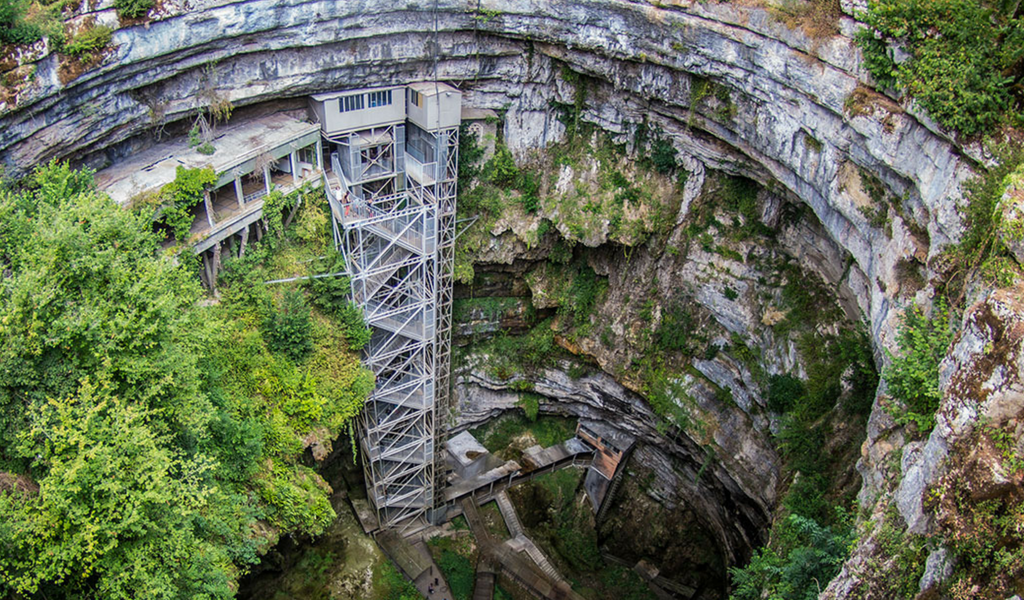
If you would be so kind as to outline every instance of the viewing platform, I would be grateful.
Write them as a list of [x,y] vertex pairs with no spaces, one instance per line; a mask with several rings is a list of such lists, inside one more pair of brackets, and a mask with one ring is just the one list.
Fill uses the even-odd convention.
[[190,208],[192,223],[186,241],[196,253],[203,253],[230,236],[245,232],[262,217],[263,199],[275,189],[286,195],[306,185],[316,187],[323,184],[319,126],[282,112],[227,125],[218,130],[210,142],[215,151],[210,156],[202,153],[184,137],[157,144],[98,172],[95,177],[97,186],[119,204],[127,208],[156,200],[162,189],[175,181],[178,169],[213,169],[216,182],[204,194],[203,201]]

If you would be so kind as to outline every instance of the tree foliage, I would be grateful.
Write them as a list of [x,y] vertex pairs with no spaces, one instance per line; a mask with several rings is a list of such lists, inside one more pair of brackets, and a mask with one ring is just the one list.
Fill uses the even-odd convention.
[[776,533],[780,538],[776,549],[769,546],[755,552],[746,568],[730,568],[734,589],[731,600],[814,600],[839,570],[848,553],[848,546],[853,538],[851,528],[845,523],[831,527],[823,527],[813,520],[796,515],[790,515],[778,528]]
[[496,145],[494,156],[485,164],[483,171],[483,176],[489,182],[497,186],[508,187],[514,186],[518,180],[519,176],[519,170],[511,153],[507,146],[503,144]]
[[212,167],[189,169],[178,165],[176,172],[176,177],[173,182],[164,187],[163,192],[165,199],[165,204],[162,211],[162,221],[169,226],[177,240],[183,240],[188,235],[194,219],[191,213],[192,207],[204,200],[204,191],[218,179]]
[[341,328],[351,350],[360,350],[370,342],[371,331],[366,324],[361,309],[350,301],[351,287],[350,279],[342,274],[345,270],[344,260],[340,254],[333,252],[326,257],[323,274],[327,277],[315,277],[309,280],[308,286],[312,296],[313,303],[325,313],[333,317]]
[[282,352],[293,360],[301,360],[312,348],[312,326],[310,312],[304,296],[298,290],[287,290],[278,308],[266,322],[266,336],[269,347],[276,352]]
[[[1010,10],[1004,12],[998,3],[983,3],[977,0],[877,0],[869,3],[869,10],[861,16],[870,27],[859,32],[858,39],[865,57],[865,65],[879,84],[898,87],[917,99],[933,118],[942,125],[968,135],[983,134],[1004,123],[1019,124],[1021,96],[1021,66],[1024,59],[1024,30],[1016,13],[1016,4],[1009,4]],[[907,59],[897,62],[891,46],[898,46],[910,55]]]
[[53,163],[39,169],[19,192],[0,190],[0,368],[0,471],[32,482],[27,491],[0,487],[0,594],[60,598],[232,598],[235,580],[268,544],[268,532],[321,533],[333,517],[324,480],[300,462],[305,442],[315,430],[333,438],[348,428],[374,383],[338,334],[328,331],[315,336],[303,367],[269,351],[255,322],[228,297],[222,306],[200,306],[202,294],[190,260],[178,265],[160,257],[149,216],[125,210],[94,189],[90,174]]
[[930,316],[925,314],[921,307],[913,305],[904,312],[897,338],[899,350],[897,355],[890,354],[891,364],[883,371],[883,377],[887,384],[889,393],[905,406],[899,408],[891,407],[891,412],[898,423],[905,424],[913,422],[924,434],[934,426],[934,413],[938,408],[941,397],[939,386],[939,365],[953,339],[953,332],[950,326],[948,308],[941,298],[934,306]]

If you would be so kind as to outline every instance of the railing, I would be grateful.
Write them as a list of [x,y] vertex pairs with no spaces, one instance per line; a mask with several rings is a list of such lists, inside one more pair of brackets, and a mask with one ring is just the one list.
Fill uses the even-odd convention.
[[419,207],[408,207],[404,206],[407,195],[403,192],[379,197],[369,201],[353,196],[346,192],[341,196],[337,198],[339,213],[343,225],[352,223],[369,221],[378,224],[402,216],[415,214],[420,211]]
[[[219,241],[223,240],[226,236],[235,234],[243,227],[262,217],[263,200],[267,195],[264,188],[243,197],[243,207],[238,210],[233,209],[227,216],[216,221],[211,228],[204,230],[198,238],[192,242],[194,252],[199,253],[207,250]],[[286,195],[300,188],[307,183],[313,184],[318,178],[320,174],[318,170],[309,176],[296,180],[289,184],[274,187],[279,191]]]
[[256,191],[243,196],[243,202],[246,203],[265,197],[267,193],[266,189],[260,189]]
[[382,164],[378,163],[370,164],[362,168],[361,173],[360,180],[363,181],[383,176],[394,174],[393,158],[390,158],[386,161],[391,164]]
[[406,154],[406,173],[414,178],[423,185],[433,185],[436,181],[437,163],[422,163],[411,154]]

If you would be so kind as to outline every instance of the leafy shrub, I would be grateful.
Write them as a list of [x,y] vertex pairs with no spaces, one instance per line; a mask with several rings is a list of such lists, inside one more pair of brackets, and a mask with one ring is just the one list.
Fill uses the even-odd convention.
[[754,235],[768,235],[771,231],[760,221],[760,211],[757,200],[759,185],[754,181],[744,177],[725,177],[721,183],[721,198],[726,209],[743,217],[742,226],[734,219],[735,230],[734,237],[741,239],[747,239]]
[[202,136],[200,125],[197,122],[190,130],[188,136],[188,143],[189,147],[194,148],[199,146],[203,143]]
[[306,302],[305,297],[300,291],[291,289],[285,292],[281,304],[278,309],[264,324],[267,343],[271,350],[284,354],[293,360],[297,361],[301,359],[312,350],[312,326],[309,308]]
[[534,173],[529,171],[521,171],[517,181],[517,187],[521,193],[520,200],[523,207],[526,212],[531,214],[536,212],[540,206],[539,188],[539,184]]
[[675,300],[663,309],[662,319],[655,336],[655,346],[662,353],[679,353],[686,356],[694,356],[698,349],[699,345],[706,341],[706,335],[700,333],[699,322],[697,317],[690,308],[690,304],[684,300]]
[[422,597],[415,586],[400,573],[390,561],[385,560],[377,565],[373,571],[373,583],[374,593],[371,597],[372,600],[418,600]]
[[571,140],[586,136],[592,130],[582,120],[582,114],[586,104],[587,96],[587,79],[584,75],[572,70],[565,64],[560,71],[564,81],[573,87],[573,104],[551,103],[557,110],[556,116],[566,129],[566,139]]
[[538,529],[541,537],[546,538],[558,555],[577,572],[595,572],[603,565],[597,541],[597,532],[592,523],[590,511],[586,506],[576,501],[581,481],[581,472],[575,469],[568,469],[541,476],[536,481],[533,492],[537,495],[536,505],[548,507],[547,512],[549,519],[535,524],[526,524],[533,529]]
[[43,32],[38,26],[24,21],[25,3],[21,0],[0,0],[0,43],[19,44],[29,44],[41,39]]
[[176,177],[174,181],[164,187],[162,194],[170,203],[163,207],[162,220],[171,228],[176,240],[183,240],[189,233],[193,220],[190,209],[203,200],[203,192],[218,179],[212,167],[189,169],[179,165],[176,170]]
[[[807,474],[802,473],[798,474],[783,499],[783,505],[791,514],[798,515],[820,522],[825,522],[829,518],[830,506],[829,501],[822,491],[828,489],[830,481],[822,472],[827,467],[822,460],[817,462],[812,469],[804,465]],[[825,442],[824,436],[816,435],[811,435],[804,438],[808,442],[812,440],[818,443],[816,447],[819,455]],[[811,456],[805,451],[801,456],[806,457]],[[814,430],[815,434],[821,432]]]
[[990,149],[996,160],[994,165],[982,174],[965,183],[964,187],[966,200],[959,208],[966,230],[952,256],[958,264],[958,268],[949,270],[954,273],[947,287],[947,294],[955,306],[964,296],[968,282],[978,273],[991,284],[1004,286],[1008,280],[1018,277],[1021,272],[1020,267],[1015,265],[1005,244],[1007,229],[1013,225],[1004,221],[1000,203],[1008,184],[1014,184],[1020,177],[1021,166],[1024,162],[1024,148],[1017,143],[993,145]]
[[[878,546],[880,556],[887,559],[877,567],[883,577],[879,577],[886,597],[901,598],[912,598],[918,595],[920,580],[924,573],[929,552],[928,545],[923,537],[904,531],[904,523],[895,504],[890,504],[875,534],[875,540]],[[978,595],[977,597],[999,597],[994,595]]]
[[696,402],[690,395],[680,379],[670,377],[661,365],[654,367],[648,367],[643,374],[644,380],[643,392],[655,413],[664,420],[658,427],[664,434],[670,424],[680,429],[690,431],[699,430],[704,426],[691,418],[691,410],[697,408]]
[[536,421],[538,415],[540,402],[540,397],[536,394],[529,392],[523,392],[519,394],[519,399],[516,405],[522,408],[527,418],[531,421]]
[[[270,535],[260,524],[270,522],[280,534],[317,534],[334,518],[325,481],[300,463],[305,426],[316,417],[333,439],[350,424],[374,384],[349,351],[339,351],[334,331],[324,327],[327,339],[302,368],[268,351],[257,327],[260,314],[234,305],[239,296],[223,295],[220,304],[206,305],[193,267],[162,258],[150,215],[124,210],[94,188],[91,174],[51,162],[14,190],[0,190],[0,262],[6,266],[3,294],[0,299],[0,445],[5,471],[30,475],[43,492],[32,495],[0,491],[0,588],[17,597],[82,598],[234,598],[239,575],[256,562]],[[256,243],[243,259],[232,263],[230,292],[247,288],[246,303],[267,295],[258,259],[267,253]]]
[[267,243],[273,248],[284,235],[284,211],[290,206],[294,204],[294,195],[285,196],[280,190],[274,189],[264,197],[264,201],[262,213],[270,238]]
[[475,569],[469,559],[448,548],[443,548],[438,562],[438,567],[442,571],[452,593],[453,600],[471,600],[475,577]]
[[[967,135],[984,134],[1004,122],[1018,123],[1021,117],[1018,109],[1021,60],[1024,56],[1024,36],[1016,16],[975,0],[880,0],[869,3],[869,9],[862,17],[870,27],[859,32],[857,38],[865,57],[865,65],[879,84],[898,87],[917,99],[939,124]],[[889,43],[899,44],[910,54],[909,59],[898,64],[892,58]]]
[[303,205],[298,212],[296,234],[299,239],[319,249],[327,245],[329,238],[328,227],[329,221],[328,216],[321,203],[316,201],[318,197],[309,193],[304,199]]
[[498,186],[505,186],[512,187],[518,182],[519,170],[509,149],[505,145],[501,144],[496,147],[494,155],[485,165],[483,169],[483,174],[486,180]]
[[913,305],[904,312],[897,336],[898,355],[890,354],[891,364],[883,371],[883,377],[887,384],[889,393],[905,406],[898,408],[893,406],[888,409],[899,424],[915,423],[921,433],[927,433],[934,425],[934,413],[938,408],[941,397],[939,389],[939,366],[953,338],[953,332],[950,327],[948,307],[941,298],[933,307],[933,313],[929,319],[918,305]]
[[64,46],[63,53],[83,60],[87,62],[91,61],[94,53],[107,47],[111,42],[113,30],[105,26],[91,26],[75,34]]
[[349,301],[351,290],[351,283],[349,278],[343,274],[346,268],[342,255],[338,252],[332,250],[321,264],[320,270],[310,275],[331,275],[326,277],[316,277],[306,280],[306,287],[310,294],[313,304],[328,315],[338,315]]
[[852,529],[845,523],[831,527],[823,527],[813,520],[791,514],[779,527],[776,534],[780,540],[777,550],[768,547],[755,551],[748,565],[742,568],[734,567],[730,569],[734,590],[730,600],[815,600],[826,583],[836,575],[848,554],[848,546],[852,539]]
[[769,377],[767,408],[774,412],[781,413],[786,412],[791,409],[794,405],[805,393],[805,389],[802,382],[799,379],[788,374],[776,374]]
[[488,357],[487,371],[490,375],[500,379],[509,379],[517,373],[524,373],[545,367],[555,359],[558,348],[554,341],[554,332],[551,328],[551,320],[549,319],[536,325],[523,335],[510,335],[504,332],[491,340],[486,350]]
[[571,317],[573,326],[582,327],[589,323],[589,318],[594,309],[598,299],[607,287],[607,279],[599,277],[589,266],[584,265],[579,267],[574,274],[564,299],[560,299],[559,314]]
[[344,335],[349,344],[350,350],[360,350],[368,344],[372,336],[372,330],[366,325],[362,311],[359,307],[348,301],[344,306],[339,313],[339,319],[343,325],[344,329]]
[[305,430],[321,420],[324,415],[327,399],[318,392],[315,379],[306,372],[283,385],[280,394],[276,394],[280,402],[280,408],[283,413],[292,418],[292,423],[298,426],[300,430]]
[[652,144],[651,153],[651,162],[654,168],[658,173],[665,174],[671,174],[677,167],[677,151],[669,140],[660,137]]
[[149,11],[155,4],[155,0],[114,0],[114,6],[118,14],[122,17],[133,19],[138,18],[145,17]]
[[260,495],[272,509],[269,520],[273,524],[289,528],[300,528],[316,535],[322,533],[330,524],[336,516],[326,495],[317,493],[320,479],[309,467],[298,466],[294,469],[275,468],[261,480]]

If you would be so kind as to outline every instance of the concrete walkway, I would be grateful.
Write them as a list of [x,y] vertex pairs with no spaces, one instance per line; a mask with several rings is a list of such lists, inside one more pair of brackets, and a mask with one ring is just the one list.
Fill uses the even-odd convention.
[[[554,577],[513,548],[512,541],[501,543],[494,539],[487,530],[474,499],[470,497],[462,500],[463,512],[477,540],[481,560],[490,560],[506,574],[536,596],[548,600],[584,600],[582,596],[573,591],[570,585],[560,578],[551,566]],[[533,545],[523,534],[516,539],[525,540]]]
[[[429,600],[452,600],[453,596],[438,566],[434,563],[431,553],[422,540],[411,542],[397,533],[393,530],[385,530],[377,535],[377,542],[405,576],[409,578],[424,597]],[[433,587],[433,595],[429,592]],[[439,583],[433,586],[435,580]]]
[[512,538],[506,544],[513,550],[527,554],[541,570],[553,580],[564,582],[565,580],[539,548],[526,534],[512,503],[506,492],[503,490],[495,496],[496,502]]
[[468,497],[476,497],[480,503],[491,499],[495,493],[508,488],[531,480],[541,475],[570,466],[587,467],[592,463],[595,450],[578,438],[574,437],[546,449],[535,446],[527,449],[524,453],[524,467],[510,461],[502,466],[468,479],[455,481],[444,490],[444,496],[447,503],[456,504]]
[[491,559],[485,557],[478,560],[474,585],[472,600],[493,600],[496,581],[498,572],[501,568],[494,564]]

